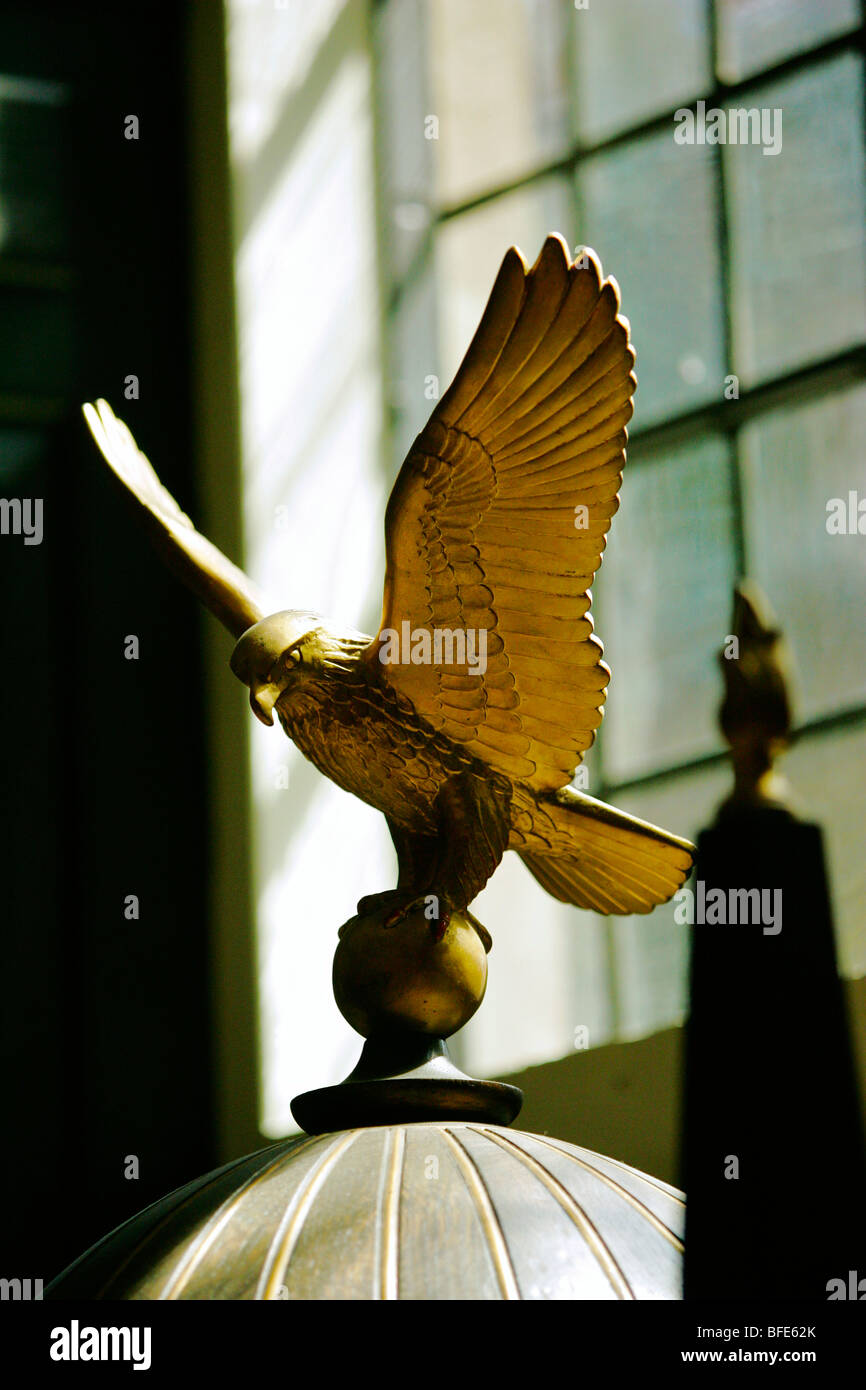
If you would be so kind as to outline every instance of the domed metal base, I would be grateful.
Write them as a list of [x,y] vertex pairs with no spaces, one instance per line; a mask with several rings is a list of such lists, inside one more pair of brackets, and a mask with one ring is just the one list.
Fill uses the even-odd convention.
[[292,1114],[303,1130],[314,1136],[356,1126],[443,1120],[450,1118],[508,1125],[519,1113],[523,1098],[519,1088],[503,1083],[469,1077],[453,1064],[443,1039],[408,1033],[367,1040],[356,1068],[342,1083],[301,1094],[292,1101]]
[[580,1300],[681,1299],[684,1206],[681,1193],[620,1163],[562,1141],[490,1125],[450,1121],[355,1129],[283,1142],[207,1175],[154,1204],[100,1242],[45,1290],[44,1299],[169,1300]]

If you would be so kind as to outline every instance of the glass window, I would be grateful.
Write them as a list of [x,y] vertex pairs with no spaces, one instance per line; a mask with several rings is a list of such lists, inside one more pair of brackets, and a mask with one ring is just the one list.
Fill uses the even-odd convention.
[[560,178],[547,178],[486,203],[460,217],[445,221],[439,231],[436,244],[436,262],[443,391],[448,386],[468,347],[486,303],[505,251],[513,244],[518,246],[529,266],[534,262],[549,230],[561,230],[567,240],[573,217],[567,182]]
[[[673,900],[647,915],[609,919],[613,948],[612,988],[615,993],[616,1037],[637,1037],[683,1021],[688,1005],[688,955],[690,947],[690,928],[674,920],[678,904]],[[624,810],[695,841],[700,831],[714,821],[716,808],[729,791],[732,780],[726,763],[677,774],[653,784],[623,789],[616,794],[616,803]]]
[[701,755],[721,745],[715,719],[720,687],[715,660],[729,622],[732,586],[736,576],[733,502],[728,448],[724,436],[708,436],[626,464],[619,512],[615,516],[594,593],[598,607],[597,626],[613,676],[608,692],[602,738],[603,767],[606,783],[618,782]]
[[[595,1046],[616,1035],[610,994],[607,928],[601,919],[543,897],[538,885],[516,854],[509,853],[473,906],[473,913],[493,930],[494,946],[489,961],[488,987],[483,1006],[456,1039],[462,1066],[479,1075],[502,1074],[568,1054],[575,1047]],[[587,1028],[587,1036],[575,1032],[579,1027]]]
[[431,132],[434,149],[437,200],[440,206],[455,205],[531,171],[565,152],[569,142],[566,48],[562,35],[562,6],[538,0],[433,0],[427,6],[433,127]]
[[[573,247],[590,244],[619,283],[637,354],[638,387],[621,502],[595,588],[594,615],[613,673],[604,721],[590,761],[591,793],[688,836],[708,823],[731,782],[715,718],[723,691],[716,659],[730,625],[733,583],[744,571],[763,585],[789,635],[799,669],[801,738],[789,766],[827,824],[846,970],[863,970],[862,879],[851,807],[864,775],[863,539],[826,532],[827,502],[862,488],[866,332],[862,22],[854,0],[590,0],[374,0],[323,0],[271,9],[231,0],[232,125],[238,212],[237,260],[249,546],[257,576],[291,602],[331,611],[369,628],[379,616],[382,518],[389,482],[465,353],[506,249],[516,243],[531,265],[551,230]],[[669,905],[646,918],[601,919],[555,903],[510,854],[475,906],[495,937],[487,1002],[453,1049],[472,1070],[494,1074],[571,1052],[577,1027],[588,1027],[590,1045],[671,1025],[685,1009],[687,937]],[[255,740],[266,1095],[272,1133],[288,1126],[288,1096],[346,1073],[358,1044],[333,1011],[329,1076],[300,1076],[305,1032],[322,1039],[333,938],[309,932],[302,1002],[285,984],[300,975],[297,918],[314,912],[303,886],[311,865],[330,861],[339,820],[346,892],[331,882],[314,915],[338,926],[361,894],[390,884],[394,859],[380,816],[339,793],[291,751]],[[684,106],[698,118],[751,109],[746,143],[675,140]],[[282,801],[274,782],[288,761],[294,796]],[[288,517],[291,542],[274,523]]]
[[727,83],[743,79],[795,54],[857,27],[861,20],[859,0],[724,0],[716,0],[718,75]]
[[790,783],[802,815],[821,824],[823,830],[833,906],[840,973],[856,978],[866,974],[866,922],[863,915],[866,898],[866,856],[863,852],[864,768],[866,764],[866,731],[862,726],[841,727],[802,738],[785,758],[782,768]]
[[751,93],[736,106],[772,114],[780,136],[778,153],[769,155],[761,142],[724,145],[731,237],[732,305],[735,371],[746,384],[761,381],[862,342],[866,329],[866,191],[863,126],[857,114],[863,107],[862,62],[850,52]]
[[706,0],[667,0],[662,4],[647,4],[644,0],[606,2],[573,7],[572,28],[575,75],[576,128],[585,143],[595,143],[694,98],[710,83],[710,52]]
[[[863,459],[863,441],[866,436],[866,387],[860,386],[808,402],[772,411],[745,427],[742,434],[744,516],[748,573],[766,590],[789,641],[796,664],[799,720],[811,719],[866,702],[866,546],[866,535],[851,532],[850,492],[866,501],[866,470]],[[845,529],[840,533],[827,531],[838,514]]]
[[578,164],[581,239],[599,253],[606,273],[613,274],[621,288],[624,314],[631,320],[638,382],[633,429],[721,397],[725,367],[715,151],[705,146],[676,145],[671,128],[590,157]]

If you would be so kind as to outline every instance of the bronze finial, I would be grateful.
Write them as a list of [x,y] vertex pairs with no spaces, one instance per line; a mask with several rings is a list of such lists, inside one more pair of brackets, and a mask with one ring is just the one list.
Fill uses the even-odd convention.
[[725,679],[725,695],[720,710],[720,726],[730,746],[736,785],[722,809],[743,806],[784,806],[789,792],[788,784],[773,766],[791,740],[790,663],[787,647],[768,601],[757,585],[745,579],[735,586],[732,629],[718,658]]
[[[359,904],[359,918],[347,925],[338,962],[338,993],[347,1016],[377,1030],[390,1021],[428,1032],[433,1017],[462,1021],[478,1005],[486,977],[462,933],[467,921],[487,951],[491,936],[468,910],[508,848],[516,851],[541,885],[560,901],[605,914],[647,913],[677,891],[691,868],[693,845],[576,790],[571,782],[601,720],[609,673],[590,618],[591,589],[618,501],[634,387],[633,353],[617,287],[587,250],[573,264],[562,238],[550,236],[531,270],[516,247],[506,253],[482,320],[456,376],[413,445],[392,490],[385,521],[387,562],[381,628],[373,638],[301,610],[267,613],[249,580],[195,530],[106,402],[84,407],[87,421],[108,463],[134,500],[165,558],[236,637],[231,669],[249,687],[252,710],[267,725],[277,716],[285,732],[325,775],[384,813],[399,859],[398,887]],[[405,938],[403,986],[396,999],[375,961],[392,960],[391,943],[369,944],[373,929]]]

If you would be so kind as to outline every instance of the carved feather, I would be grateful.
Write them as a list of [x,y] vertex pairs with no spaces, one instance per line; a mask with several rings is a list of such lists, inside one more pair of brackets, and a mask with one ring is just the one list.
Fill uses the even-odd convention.
[[595,736],[610,675],[591,625],[589,585],[597,571],[618,500],[635,379],[628,321],[619,314],[619,290],[589,251],[574,265],[560,236],[550,236],[531,271],[515,247],[506,254],[478,330],[451,386],[416,440],[395,483],[386,514],[387,566],[382,623],[367,659],[378,659],[383,634],[408,620],[411,629],[484,629],[488,661],[483,676],[468,667],[388,662],[384,675],[435,728],[454,737],[495,768],[541,792],[565,787]]

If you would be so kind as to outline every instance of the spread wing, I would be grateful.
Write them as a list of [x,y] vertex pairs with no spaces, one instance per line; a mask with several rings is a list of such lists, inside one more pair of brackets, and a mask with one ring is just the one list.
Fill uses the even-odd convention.
[[[562,238],[550,236],[531,271],[515,247],[506,254],[478,329],[453,382],[404,461],[385,514],[387,563],[382,627],[367,656],[381,661],[384,674],[431,724],[501,771],[542,791],[566,786],[595,735],[610,674],[591,626],[589,585],[597,571],[618,501],[635,380],[628,321],[619,315],[619,290],[589,251],[572,265]],[[385,640],[407,631],[462,631],[476,635],[463,663],[442,661],[407,660],[406,645]],[[480,672],[479,651],[486,640],[486,670],[473,675],[471,657]],[[451,657],[462,654],[452,641]]]
[[148,459],[139,449],[128,427],[116,417],[107,402],[100,400],[96,405],[86,404],[82,408],[89,428],[106,461],[132,498],[155,546],[167,564],[228,629],[237,638],[270,611],[250,579],[197,530],[159,479]]

